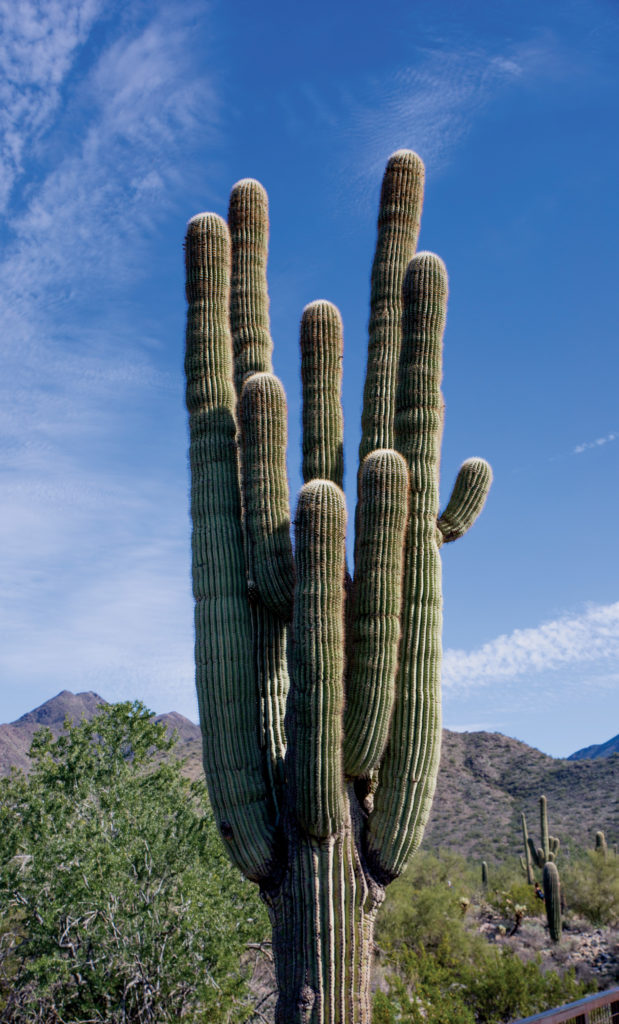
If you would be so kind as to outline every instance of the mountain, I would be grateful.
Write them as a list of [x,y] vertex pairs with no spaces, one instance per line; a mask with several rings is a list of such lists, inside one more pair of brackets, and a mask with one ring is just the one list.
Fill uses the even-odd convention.
[[[525,811],[530,835],[539,842],[539,796],[543,793],[547,796],[550,833],[560,838],[564,857],[575,847],[593,848],[596,830],[604,830],[609,846],[619,841],[619,752],[591,758],[556,759],[503,734],[482,732],[457,733],[444,730],[440,769],[435,798],[423,843],[424,847],[452,849],[470,857],[499,861],[522,852],[520,812]],[[93,716],[98,705],[106,702],[92,691],[75,695],[66,690],[10,725],[0,725],[0,775],[8,774],[11,764],[28,769],[28,751],[35,730],[46,724],[57,736],[67,715],[75,721]],[[172,712],[155,716],[180,735],[176,752],[186,760],[185,772],[195,779],[202,773],[200,728],[179,713]]]
[[589,746],[581,749],[568,756],[568,760],[596,759],[603,757],[608,757],[619,752],[619,734],[614,737],[603,744]]
[[[61,732],[66,717],[78,722],[83,718],[91,720],[100,705],[107,703],[103,698],[91,691],[75,694],[65,690],[11,724],[0,725],[0,776],[8,774],[12,766],[28,771],[30,764],[28,753],[35,731],[43,727],[48,727],[56,738]],[[181,755],[200,766],[201,760],[201,736],[199,727],[177,712],[155,715],[155,721],[165,723],[171,733],[175,728],[179,736],[178,748]]]

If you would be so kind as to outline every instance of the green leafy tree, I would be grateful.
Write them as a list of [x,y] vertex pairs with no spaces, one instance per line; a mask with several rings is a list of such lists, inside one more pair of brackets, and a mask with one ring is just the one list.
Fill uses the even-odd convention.
[[57,740],[44,728],[35,735],[31,750],[33,769],[27,777],[17,772],[0,783],[0,1021],[15,1024],[62,1024],[198,1021],[237,1021],[247,1016],[247,989],[239,965],[249,939],[260,940],[266,931],[265,915],[250,886],[227,860],[218,840],[203,782],[191,782],[182,775],[180,762],[171,758],[175,740],[141,703],[102,706],[93,721],[70,724]]

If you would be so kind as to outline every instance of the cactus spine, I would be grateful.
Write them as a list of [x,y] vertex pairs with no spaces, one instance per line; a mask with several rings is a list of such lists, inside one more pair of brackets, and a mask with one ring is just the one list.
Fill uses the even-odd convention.
[[306,306],[301,325],[303,404],[303,485],[297,504],[293,557],[286,464],[286,404],[282,386],[272,374],[267,285],[268,204],[263,187],[249,179],[233,187],[227,224],[214,214],[201,214],[189,221],[186,244],[188,314],[186,360],[190,447],[196,675],[203,740],[204,767],[216,821],[233,862],[260,887],[270,914],[279,993],[276,1024],[368,1024],[370,1017],[369,974],[374,919],[387,883],[397,876],[421,840],[435,787],[440,743],[441,598],[439,545],[462,535],[481,511],[491,479],[490,467],[478,458],[464,464],[445,512],[438,515],[438,465],[442,426],[441,353],[447,294],[446,270],[436,255],[415,252],[421,209],[424,168],[416,154],[401,150],[390,158],[383,183],[372,283],[369,350],[362,423],[353,582],[346,573],[341,390],[342,328],[337,308],[322,300]]
[[561,938],[562,927],[560,882],[557,868],[555,863],[548,861],[543,867],[543,887],[546,912],[550,935],[553,941],[559,942]]

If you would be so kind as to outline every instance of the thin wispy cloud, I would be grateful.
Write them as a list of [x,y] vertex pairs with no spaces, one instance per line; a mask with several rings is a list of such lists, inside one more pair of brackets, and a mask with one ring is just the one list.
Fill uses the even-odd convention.
[[2,72],[0,83],[0,211],[6,208],[15,184],[23,174],[25,161],[32,158],[31,147],[50,126],[61,99],[63,83],[103,6],[100,0],[20,0],[19,4],[11,0],[0,0],[0,65]]
[[598,448],[619,439],[619,433],[615,432],[611,432],[607,435],[599,438],[593,441],[581,443],[574,448],[572,454],[580,454],[586,451]]
[[[184,708],[174,689],[184,683],[191,694],[191,597],[181,411],[180,376],[166,372],[156,325],[132,308],[134,286],[147,275],[159,228],[179,197],[181,175],[197,174],[198,146],[214,135],[219,110],[216,89],[192,43],[195,10],[153,6],[136,26],[135,18],[105,26],[104,43],[81,61],[78,88],[70,74],[77,52],[97,19],[111,14],[87,2],[69,6],[66,34],[61,35],[61,5],[45,4],[53,23],[48,32],[47,77],[36,81],[33,90],[51,81],[62,95],[63,144],[53,143],[56,102],[45,107],[45,126],[26,111],[3,126],[5,140],[15,130],[23,165],[32,159],[35,142],[40,171],[22,187],[17,157],[10,178],[9,236],[0,265],[0,327],[3,339],[3,373],[0,382],[0,437],[3,447],[0,525],[1,678],[8,686],[14,677],[44,686],[47,679],[66,679],[70,689],[105,688],[107,697],[129,685],[152,702]],[[16,89],[30,96],[24,68],[37,61],[42,44],[35,25],[38,5],[29,5],[4,46]],[[179,431],[179,461],[169,466],[158,450],[166,428]],[[180,241],[174,259],[180,264]]]
[[510,634],[500,636],[474,651],[457,650],[453,649],[446,651],[443,666],[443,683],[448,690],[466,690],[502,681],[537,677],[544,673],[566,668],[607,668],[606,674],[601,674],[598,683],[612,677],[608,675],[608,666],[615,667],[619,659],[619,601],[609,605],[593,605],[580,615],[566,615],[533,628],[515,630]]
[[352,111],[352,130],[361,144],[362,156],[357,155],[361,178],[367,183],[380,177],[386,154],[400,148],[411,148],[420,154],[434,175],[451,158],[457,146],[486,106],[502,92],[556,66],[556,60],[550,40],[532,40],[503,53],[493,52],[464,44],[455,52],[440,45],[417,50],[415,63],[399,69],[380,83],[372,82],[372,91],[350,99]]

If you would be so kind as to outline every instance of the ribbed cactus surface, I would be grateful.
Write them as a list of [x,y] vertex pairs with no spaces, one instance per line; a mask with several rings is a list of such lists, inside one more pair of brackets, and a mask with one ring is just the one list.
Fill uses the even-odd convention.
[[543,867],[543,888],[546,912],[550,935],[554,942],[560,942],[562,931],[561,898],[560,881],[557,866],[549,860]]
[[[532,862],[539,868],[543,868],[546,863],[555,861],[559,851],[560,846],[560,842],[558,838],[549,835],[548,825],[547,802],[545,795],[541,795],[539,800],[540,814],[541,847],[536,847],[532,837],[527,837],[527,844]],[[526,822],[523,814],[524,829],[526,829]]]
[[284,390],[272,371],[267,284],[268,200],[262,185],[246,178],[232,190],[227,223],[212,213],[190,220],[186,242],[188,316],[186,358],[190,446],[196,675],[203,740],[204,766],[215,816],[231,858],[248,877],[259,883],[271,917],[279,994],[276,1024],[370,1021],[369,973],[374,919],[387,883],[397,876],[421,840],[435,788],[440,750],[441,576],[439,546],[463,535],[481,510],[492,476],[481,458],[464,463],[444,513],[439,510],[438,474],[443,423],[442,340],[446,317],[447,277],[442,260],[430,253],[415,254],[425,170],[416,154],[402,149],[391,157],[383,180],[371,290],[368,358],[362,419],[353,576],[347,572],[341,392],[343,333],[339,310],[325,299],[310,303],[303,312],[300,333],[303,407],[302,486],[296,507],[294,554],[286,467],[287,413]]

